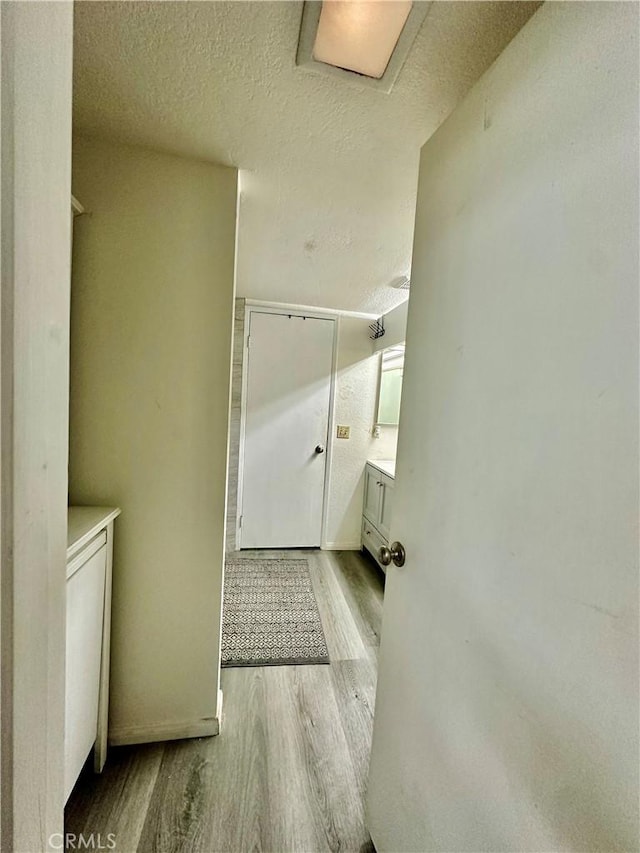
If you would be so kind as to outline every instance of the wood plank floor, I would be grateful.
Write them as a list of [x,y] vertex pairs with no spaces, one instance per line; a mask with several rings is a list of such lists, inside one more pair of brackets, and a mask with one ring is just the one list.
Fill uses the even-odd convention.
[[322,851],[369,853],[374,850],[364,823],[364,797],[370,749],[384,580],[376,565],[356,552],[285,551],[242,552],[242,556],[307,557],[331,660],[330,665],[237,668],[222,670],[224,700],[222,732],[216,737],[110,749],[105,773],[96,777],[86,768],[72,794],[65,813],[66,832],[76,834],[100,833],[104,845],[112,832],[118,852],[153,851],[160,853],[246,853],[257,851],[276,853],[314,853]]

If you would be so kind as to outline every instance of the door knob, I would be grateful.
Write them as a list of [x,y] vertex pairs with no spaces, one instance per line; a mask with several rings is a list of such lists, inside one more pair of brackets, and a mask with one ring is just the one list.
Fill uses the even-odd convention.
[[405,563],[406,554],[404,547],[400,542],[397,541],[392,543],[390,547],[382,546],[379,550],[379,559],[382,565],[387,566],[392,562],[398,567],[402,567]]
[[317,454],[321,454],[323,453],[325,449],[324,446],[319,444],[319,445],[316,446],[315,451]]

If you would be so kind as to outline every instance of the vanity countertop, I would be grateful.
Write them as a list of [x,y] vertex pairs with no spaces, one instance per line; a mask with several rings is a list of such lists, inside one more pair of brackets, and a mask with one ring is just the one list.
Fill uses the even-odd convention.
[[376,468],[383,473],[395,479],[395,474],[396,460],[367,460],[367,464],[368,464]]
[[67,560],[71,559],[75,554],[101,530],[120,514],[120,508],[104,507],[89,507],[69,506],[68,511],[67,550]]

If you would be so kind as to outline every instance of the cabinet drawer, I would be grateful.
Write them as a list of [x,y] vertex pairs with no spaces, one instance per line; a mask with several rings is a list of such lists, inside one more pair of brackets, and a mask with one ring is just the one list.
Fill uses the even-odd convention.
[[379,549],[384,545],[388,545],[388,543],[381,535],[378,531],[367,519],[363,519],[361,539],[363,545],[376,561],[385,574],[387,569],[379,562],[378,557]]

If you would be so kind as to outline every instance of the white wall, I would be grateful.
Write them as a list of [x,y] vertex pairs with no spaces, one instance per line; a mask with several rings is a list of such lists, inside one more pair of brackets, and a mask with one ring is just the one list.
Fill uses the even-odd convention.
[[380,313],[400,302],[399,292],[387,286],[392,279],[407,272],[410,260],[419,149],[534,11],[535,2],[434,2],[392,93],[386,96],[366,85],[344,83],[294,65],[301,13],[301,2],[257,2],[130,3],[76,3],[74,118],[82,130],[189,156],[237,165],[243,169],[238,261],[238,295],[258,299]]
[[[405,395],[399,441],[397,511],[391,534],[407,545],[408,565],[387,584],[380,672],[390,674],[375,704],[380,751],[375,732],[370,803],[383,804],[389,822],[372,833],[377,850],[412,850],[629,851],[638,849],[638,375],[639,190],[638,5],[634,3],[546,3],[422,151],[405,366]],[[402,625],[392,647],[384,644],[391,622]],[[402,821],[406,802],[414,803],[418,819]]]
[[339,322],[338,357],[335,408],[335,423],[351,426],[350,440],[336,439],[335,426],[333,431],[332,466],[328,497],[329,503],[326,536],[326,547],[351,549],[360,547],[364,472],[366,459],[386,459],[395,458],[398,431],[396,427],[381,427],[380,439],[373,438],[372,431],[376,417],[377,388],[380,356],[372,353],[372,341],[369,336],[369,320],[341,315]]
[[373,347],[374,351],[378,352],[392,346],[405,342],[408,310],[408,299],[384,315],[385,334],[373,342]]
[[72,298],[70,493],[72,502],[118,505],[123,509],[115,530],[111,706],[110,728],[113,741],[130,741],[211,732],[216,728],[227,443],[229,409],[237,171],[141,149],[78,138],[73,151],[73,192],[89,212],[76,220]]
[[0,498],[2,563],[0,576],[1,632],[0,712],[2,720],[0,795],[1,805],[0,848],[23,853],[46,850],[60,841],[63,817],[64,671],[64,640],[67,497],[69,274],[71,159],[72,3],[2,3],[0,14],[2,170],[1,259],[1,335],[0,416],[2,480]]
[[232,360],[232,384],[229,435],[229,456],[227,486],[226,527],[226,552],[232,552],[236,550],[237,542],[238,501],[240,434],[242,403],[242,385],[245,347],[245,299],[236,297],[234,308],[234,322]]

